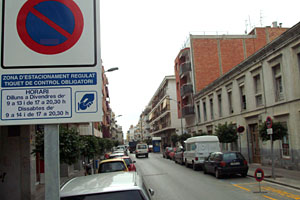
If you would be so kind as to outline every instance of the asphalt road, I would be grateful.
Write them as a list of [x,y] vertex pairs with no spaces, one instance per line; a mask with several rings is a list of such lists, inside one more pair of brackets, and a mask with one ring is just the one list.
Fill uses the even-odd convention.
[[219,199],[226,200],[235,200],[239,199],[244,200],[259,200],[261,199],[282,200],[300,199],[300,191],[283,187],[278,185],[271,184],[263,181],[261,184],[261,191],[264,193],[257,193],[259,190],[259,184],[253,178],[247,177],[245,178],[238,176],[225,177],[221,179],[217,179],[212,175],[206,175],[201,171],[194,171],[190,168],[177,164],[175,162],[168,159],[164,159],[161,154],[150,153],[148,158],[135,158],[134,154],[129,155],[136,161],[137,172],[142,175],[147,187],[152,188],[155,192],[153,199],[157,200],[215,200]]

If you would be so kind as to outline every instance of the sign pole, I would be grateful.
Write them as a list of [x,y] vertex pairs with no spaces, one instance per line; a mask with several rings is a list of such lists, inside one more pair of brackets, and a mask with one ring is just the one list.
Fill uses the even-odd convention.
[[57,200],[61,197],[59,197],[60,187],[60,170],[59,166],[60,162],[59,155],[59,127],[58,123],[53,125],[45,125],[44,134],[44,148],[45,170],[45,200]]
[[272,119],[269,115],[266,119],[266,125],[268,129],[267,130],[267,134],[270,135],[271,145],[271,152],[272,168],[272,178],[275,179],[274,170],[274,163],[275,165],[274,161],[273,148],[273,139],[272,134],[273,136],[272,123]]
[[271,133],[270,137],[271,141],[271,152],[272,166],[272,178],[275,179],[274,170],[274,163],[275,165],[274,161],[274,157],[273,153],[274,155],[273,150],[273,138]]

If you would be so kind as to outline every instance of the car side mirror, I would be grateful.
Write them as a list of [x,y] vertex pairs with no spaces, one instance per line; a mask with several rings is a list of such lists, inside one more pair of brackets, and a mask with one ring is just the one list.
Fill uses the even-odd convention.
[[132,161],[132,163],[136,163],[136,161]]
[[154,190],[150,188],[149,191],[150,195],[153,196],[154,194]]

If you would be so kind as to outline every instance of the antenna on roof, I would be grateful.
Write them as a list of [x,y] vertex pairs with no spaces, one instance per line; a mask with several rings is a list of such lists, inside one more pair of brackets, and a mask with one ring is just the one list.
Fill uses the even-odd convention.
[[260,10],[260,24],[262,28],[263,26],[263,12],[264,11]]
[[245,20],[245,34],[247,34],[247,27],[248,25],[247,20]]

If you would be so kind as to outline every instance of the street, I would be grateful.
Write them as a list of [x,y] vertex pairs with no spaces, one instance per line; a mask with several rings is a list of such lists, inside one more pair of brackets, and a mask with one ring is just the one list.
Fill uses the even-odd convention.
[[262,193],[258,193],[259,189],[259,183],[253,178],[248,177],[244,178],[238,176],[224,177],[221,179],[217,179],[212,175],[206,175],[201,171],[194,171],[190,168],[186,168],[184,165],[175,164],[175,162],[168,159],[164,159],[161,154],[150,153],[148,158],[135,158],[134,154],[129,155],[136,161],[137,171],[143,176],[146,186],[153,189],[155,193],[153,197],[154,200],[188,200],[211,199],[233,200],[231,199],[256,200],[264,199],[281,200],[300,199],[300,191],[275,184],[273,184],[263,181],[261,183],[261,189]]

